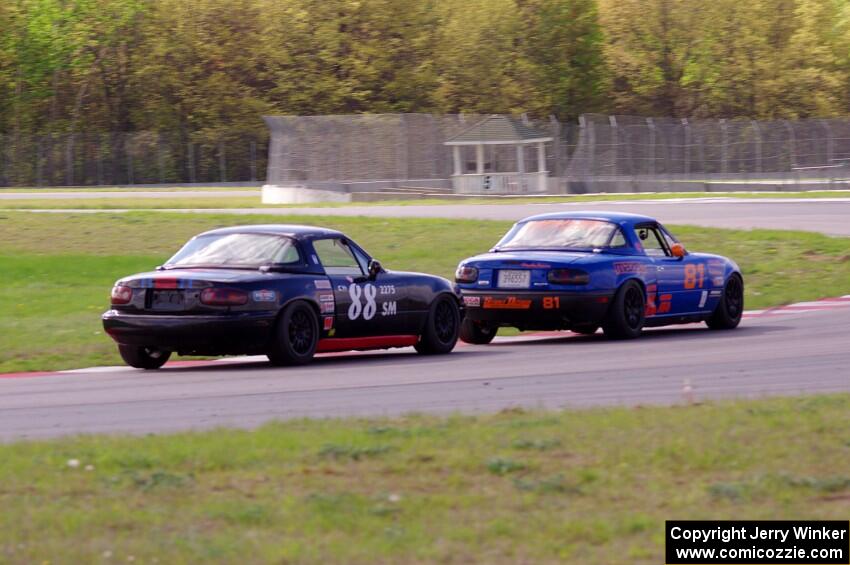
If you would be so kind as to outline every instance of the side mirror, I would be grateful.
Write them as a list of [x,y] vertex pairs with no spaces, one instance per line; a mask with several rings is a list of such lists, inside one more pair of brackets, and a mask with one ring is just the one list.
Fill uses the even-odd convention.
[[368,265],[368,274],[370,279],[374,280],[380,273],[385,272],[381,264],[378,260],[372,259]]
[[682,258],[686,255],[686,251],[683,245],[679,243],[674,243],[671,247],[671,253],[673,257],[678,258]]

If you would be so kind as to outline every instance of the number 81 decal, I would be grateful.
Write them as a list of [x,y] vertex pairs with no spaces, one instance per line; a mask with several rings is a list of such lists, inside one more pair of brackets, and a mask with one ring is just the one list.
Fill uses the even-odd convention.
[[685,265],[684,274],[685,272],[684,287],[686,289],[703,288],[705,277],[705,265],[701,263],[697,264],[689,264]]
[[[367,321],[372,319],[377,314],[377,305],[376,298],[378,291],[375,285],[368,283],[361,287],[355,284],[349,285],[348,290],[351,301],[347,314],[350,320],[357,320],[362,314],[362,318]],[[381,316],[392,316],[397,314],[397,305],[396,301],[388,301],[382,303]],[[395,288],[390,285],[381,285],[381,294],[395,294]]]

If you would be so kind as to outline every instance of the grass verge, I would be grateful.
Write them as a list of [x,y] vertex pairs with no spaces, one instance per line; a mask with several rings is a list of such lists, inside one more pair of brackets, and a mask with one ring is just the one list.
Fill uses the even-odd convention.
[[850,420],[850,395],[834,395],[663,408],[611,409],[547,413],[513,410],[488,416],[410,417],[385,420],[322,420],[273,423],[252,432],[229,430],[134,438],[99,436],[0,446],[0,561],[11,563],[141,562],[146,563],[611,563],[654,564],[663,562],[665,519],[845,519],[850,511]]
[[[118,277],[151,269],[169,257],[191,236],[206,229],[243,223],[310,223],[336,228],[346,232],[390,268],[428,272],[450,277],[460,259],[486,250],[508,229],[509,223],[465,220],[263,216],[257,215],[235,217],[229,214],[174,214],[151,212],[88,214],[33,214],[21,212],[4,212],[0,214],[0,271],[4,279],[0,289],[0,372],[49,370],[120,363],[112,341],[102,333],[99,315],[107,306],[109,288]],[[674,231],[689,249],[723,254],[736,259],[745,274],[747,308],[758,308],[848,293],[850,289],[850,247],[846,238],[832,238],[811,233],[761,230],[741,231],[678,227]]]

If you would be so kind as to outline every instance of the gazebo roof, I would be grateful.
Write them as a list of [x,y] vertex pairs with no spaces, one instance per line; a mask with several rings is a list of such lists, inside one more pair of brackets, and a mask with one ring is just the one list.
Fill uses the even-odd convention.
[[520,119],[498,115],[491,115],[446,141],[444,145],[455,145],[522,144],[552,141],[552,137],[527,125]]

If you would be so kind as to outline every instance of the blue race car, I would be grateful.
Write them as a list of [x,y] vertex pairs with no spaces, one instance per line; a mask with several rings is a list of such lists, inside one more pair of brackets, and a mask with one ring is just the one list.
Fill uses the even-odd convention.
[[740,270],[734,261],[721,256],[688,252],[668,230],[653,218],[633,214],[598,212],[570,212],[533,216],[516,223],[490,252],[463,260],[456,271],[456,284],[462,295],[466,312],[459,336],[466,343],[485,344],[492,340],[500,326],[510,326],[525,330],[569,330],[583,334],[593,334],[601,326],[606,336],[621,339],[639,337],[642,328],[705,321],[711,329],[733,329],[740,323],[744,305],[744,283]]
[[126,277],[116,282],[111,295],[111,307],[102,317],[105,330],[117,343],[120,355],[129,366],[153,370],[162,366],[172,353],[192,355],[266,354],[275,365],[307,364],[317,352],[377,349],[412,346],[421,354],[449,353],[456,345],[462,314],[460,299],[447,279],[424,274],[388,271],[349,238],[335,230],[305,226],[263,225],[225,228],[205,232],[193,238],[158,270]]

